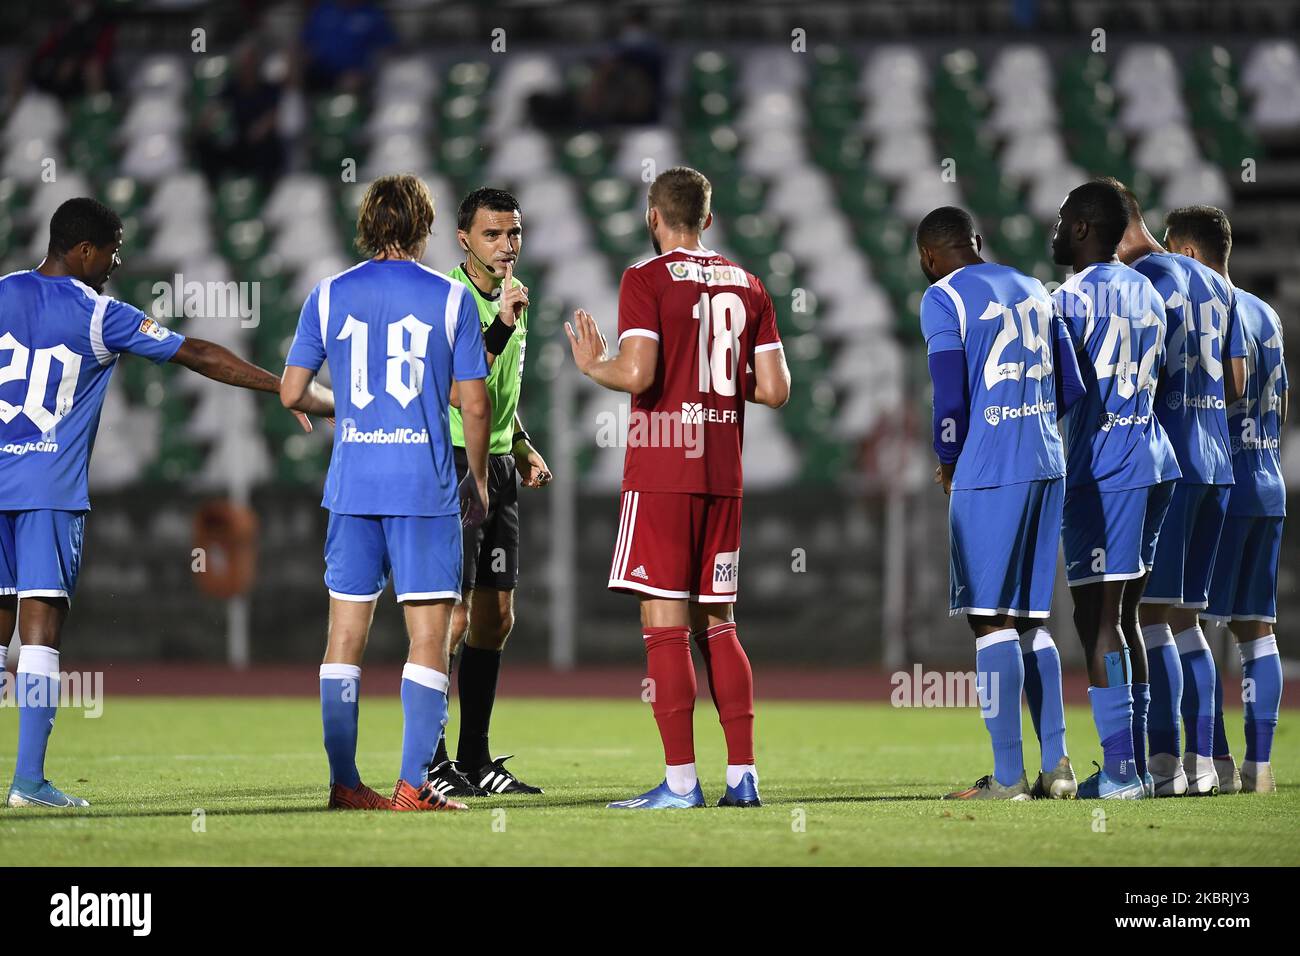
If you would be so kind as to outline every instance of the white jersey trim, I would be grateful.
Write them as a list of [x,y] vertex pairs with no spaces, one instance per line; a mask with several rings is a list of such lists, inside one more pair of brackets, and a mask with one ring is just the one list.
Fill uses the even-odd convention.
[[103,322],[107,307],[113,301],[111,297],[102,294],[78,280],[70,277],[73,285],[94,302],[88,333],[92,353],[101,366],[108,366],[114,359],[114,354],[106,346],[103,339]]
[[89,338],[92,351],[96,359],[102,367],[111,364],[114,358],[112,353],[106,347],[103,336],[103,324],[105,315],[109,302],[108,296],[97,296],[91,317],[89,331]]
[[340,272],[322,279],[319,287],[318,302],[318,311],[321,340],[323,349],[328,339],[328,330],[330,295],[330,287],[333,281],[369,263],[372,260],[366,260]]
[[1086,307],[1084,342],[1075,344],[1080,350],[1091,337],[1095,326],[1095,304],[1091,296],[1085,293],[1081,287],[1084,277],[1096,268],[1095,263],[1068,278],[1060,287],[1060,291],[1074,294],[1084,302]]
[[756,345],[754,350],[755,354],[772,350],[783,349],[783,343],[779,342]]
[[448,295],[444,312],[445,332],[449,347],[454,354],[455,336],[459,310],[463,296],[469,291],[465,283],[415,260],[411,260],[425,272],[449,283]]
[[644,337],[652,339],[657,342],[660,341],[660,335],[652,330],[637,328],[631,328],[620,334],[618,341],[621,343],[625,338],[632,337]]
[[939,288],[946,293],[954,305],[958,317],[960,339],[964,342],[966,337],[967,317],[965,307],[961,298],[950,285],[951,279],[966,267],[963,266],[934,283],[933,287]]

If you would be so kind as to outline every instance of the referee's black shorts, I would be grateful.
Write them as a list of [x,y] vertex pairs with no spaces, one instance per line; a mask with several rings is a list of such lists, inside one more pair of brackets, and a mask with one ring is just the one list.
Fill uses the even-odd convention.
[[[504,591],[514,590],[518,581],[519,530],[518,490],[515,459],[512,454],[488,455],[488,483],[489,505],[486,519],[475,529],[462,531],[463,551],[462,598],[467,598],[471,591],[478,586]],[[464,448],[454,447],[454,456],[458,480],[462,480],[468,472],[467,454]]]

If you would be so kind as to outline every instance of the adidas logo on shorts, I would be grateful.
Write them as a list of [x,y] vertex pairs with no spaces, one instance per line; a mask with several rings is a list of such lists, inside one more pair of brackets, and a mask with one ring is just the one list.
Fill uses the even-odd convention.
[[638,565],[631,573],[631,577],[638,578],[642,580],[648,580],[648,575],[643,565]]

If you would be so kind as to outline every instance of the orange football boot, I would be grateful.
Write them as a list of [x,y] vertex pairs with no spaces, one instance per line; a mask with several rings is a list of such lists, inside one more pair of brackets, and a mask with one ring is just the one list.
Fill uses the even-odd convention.
[[390,805],[392,810],[399,811],[462,811],[470,809],[466,804],[450,799],[435,790],[426,782],[418,790],[402,779],[398,779]]
[[385,810],[391,808],[391,802],[380,794],[361,782],[355,789],[336,783],[331,786],[328,809],[359,810]]

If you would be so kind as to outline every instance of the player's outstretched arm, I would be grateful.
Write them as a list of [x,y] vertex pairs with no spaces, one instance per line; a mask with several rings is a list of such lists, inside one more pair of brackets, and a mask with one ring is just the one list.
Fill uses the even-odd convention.
[[573,324],[565,322],[565,331],[570,343],[572,355],[579,370],[598,384],[608,389],[638,395],[650,388],[654,382],[657,370],[658,348],[657,339],[639,335],[626,337],[615,357],[607,357],[607,343],[593,317],[583,310],[575,310]]
[[[238,387],[265,392],[279,393],[281,379],[272,373],[242,359],[224,347],[210,341],[188,337],[170,360],[215,381]],[[311,431],[311,424],[302,412],[295,412],[304,430]]]
[[791,379],[783,348],[774,348],[765,350],[755,355],[753,364],[754,372],[752,379],[753,385],[752,394],[746,396],[747,400],[773,408],[779,408],[787,403],[790,393]]

